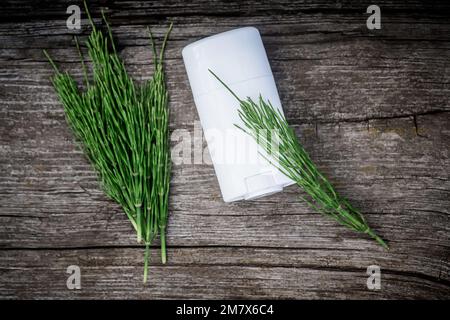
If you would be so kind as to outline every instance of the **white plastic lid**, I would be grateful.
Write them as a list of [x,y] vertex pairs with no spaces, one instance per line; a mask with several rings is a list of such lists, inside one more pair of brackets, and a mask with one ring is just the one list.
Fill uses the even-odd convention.
[[271,70],[263,44],[258,30],[253,27],[245,27],[225,32],[202,39],[186,46],[182,52],[192,91],[194,95],[199,95],[219,89],[223,89],[223,86],[209,73],[208,69],[212,70],[222,78],[226,80],[227,85],[232,85],[241,81],[247,81],[257,77],[268,76],[272,76]]

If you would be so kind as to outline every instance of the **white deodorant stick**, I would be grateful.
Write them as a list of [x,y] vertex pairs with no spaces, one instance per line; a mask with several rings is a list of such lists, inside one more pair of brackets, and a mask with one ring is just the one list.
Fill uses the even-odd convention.
[[245,199],[249,200],[282,191],[283,187],[294,183],[264,158],[265,153],[251,137],[234,125],[246,128],[238,114],[239,102],[209,71],[213,71],[240,99],[252,98],[256,103],[260,95],[271,103],[282,112],[281,104],[274,79],[260,35],[257,29],[253,27],[244,27],[205,38],[188,45],[182,51],[183,58],[196,106],[224,201],[229,202]]

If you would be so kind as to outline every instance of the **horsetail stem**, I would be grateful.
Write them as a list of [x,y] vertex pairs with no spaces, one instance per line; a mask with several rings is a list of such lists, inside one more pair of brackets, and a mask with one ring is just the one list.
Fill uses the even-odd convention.
[[[102,10],[102,16],[107,28],[107,36],[97,30],[85,3],[86,10],[92,29],[86,43],[92,66],[92,82],[88,81],[87,70],[77,39],[76,44],[80,57],[84,79],[86,83],[86,90],[82,93],[72,76],[65,72],[60,72],[47,52],[43,51],[56,72],[51,81],[64,107],[67,121],[76,136],[81,142],[82,148],[96,170],[106,195],[120,205],[136,231],[138,242],[145,245],[144,264],[144,284],[147,280],[148,272],[149,249],[154,238],[159,235],[161,239],[161,249],[162,261],[166,263],[166,250],[165,235],[168,213],[168,198],[170,178],[169,121],[168,94],[165,82],[163,59],[167,40],[173,25],[171,24],[165,36],[159,56],[152,36],[151,40],[155,69],[152,78],[140,86],[136,85],[128,74],[123,62],[117,53],[110,27]],[[113,50],[109,51],[109,44]]]
[[[237,126],[256,140],[256,141],[268,155],[266,159],[292,180],[306,193],[308,197],[301,196],[312,208],[334,219],[341,224],[355,231],[368,234],[378,243],[386,249],[388,249],[387,243],[371,229],[361,213],[357,210],[344,198],[338,195],[333,186],[318,169],[298,140],[293,130],[288,124],[283,114],[271,105],[270,101],[265,101],[260,94],[257,104],[249,97],[245,100],[240,99],[213,71],[208,70],[239,102],[239,116],[244,124],[244,128]],[[273,133],[278,144],[277,148],[273,149],[273,137],[267,137],[268,132]]]

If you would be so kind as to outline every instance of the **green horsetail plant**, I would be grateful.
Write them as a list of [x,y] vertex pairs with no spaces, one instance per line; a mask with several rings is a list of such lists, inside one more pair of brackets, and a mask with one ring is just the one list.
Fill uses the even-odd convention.
[[166,245],[165,236],[168,217],[168,200],[171,163],[170,156],[168,122],[169,118],[168,95],[165,80],[163,63],[164,51],[172,26],[168,30],[158,57],[153,36],[149,30],[154,57],[154,73],[151,79],[140,86],[136,85],[128,74],[123,62],[117,53],[110,28],[103,13],[102,15],[108,30],[107,36],[97,29],[87,10],[92,31],[86,42],[90,59],[92,63],[92,82],[88,81],[87,70],[77,40],[76,44],[80,55],[86,90],[82,92],[71,75],[58,69],[48,54],[44,52],[55,70],[55,74],[51,81],[64,107],[67,121],[99,176],[103,188],[108,197],[112,199],[120,205],[137,233],[137,241],[145,245],[144,266],[144,284],[147,280],[148,272],[149,247],[154,239],[159,235],[161,243],[161,261],[166,263]]
[[344,198],[339,195],[324,175],[320,172],[296,137],[294,130],[288,124],[283,114],[271,105],[270,101],[265,101],[260,95],[257,104],[249,96],[245,101],[239,98],[213,71],[209,70],[214,77],[237,99],[240,105],[239,115],[244,124],[245,128],[235,125],[252,137],[262,148],[267,154],[266,159],[297,184],[309,197],[299,196],[315,210],[334,219],[341,224],[355,231],[368,234],[387,250],[387,244],[370,228],[361,212],[356,209]]

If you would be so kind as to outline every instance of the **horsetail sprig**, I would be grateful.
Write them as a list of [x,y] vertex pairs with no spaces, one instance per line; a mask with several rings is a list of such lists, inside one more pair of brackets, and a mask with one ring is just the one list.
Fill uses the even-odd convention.
[[388,246],[369,226],[361,212],[356,209],[344,198],[339,195],[324,175],[320,172],[298,140],[293,129],[288,124],[283,114],[271,105],[270,101],[265,101],[260,95],[257,103],[249,97],[245,100],[239,98],[215,73],[209,70],[214,77],[237,99],[240,105],[239,115],[245,127],[238,127],[255,139],[266,153],[267,160],[277,167],[280,171],[296,183],[308,196],[299,196],[316,211],[332,218],[341,224],[355,231],[368,234],[387,250]]
[[67,121],[80,141],[87,156],[98,173],[103,188],[106,194],[120,205],[130,221],[137,234],[137,241],[145,245],[144,266],[144,284],[147,280],[148,272],[149,248],[153,240],[159,235],[161,242],[161,261],[166,263],[166,250],[165,235],[168,217],[168,201],[170,174],[170,158],[168,122],[169,118],[168,99],[163,66],[164,51],[172,26],[168,30],[158,57],[153,37],[150,32],[151,45],[154,53],[154,73],[151,79],[141,86],[136,85],[128,74],[123,62],[117,53],[110,28],[103,13],[102,15],[108,30],[107,37],[96,28],[86,7],[92,31],[86,43],[92,66],[92,82],[88,81],[87,70],[77,40],[76,44],[80,55],[86,90],[81,92],[72,76],[65,72],[60,72],[48,54],[43,51],[56,71],[52,82],[65,110]]

